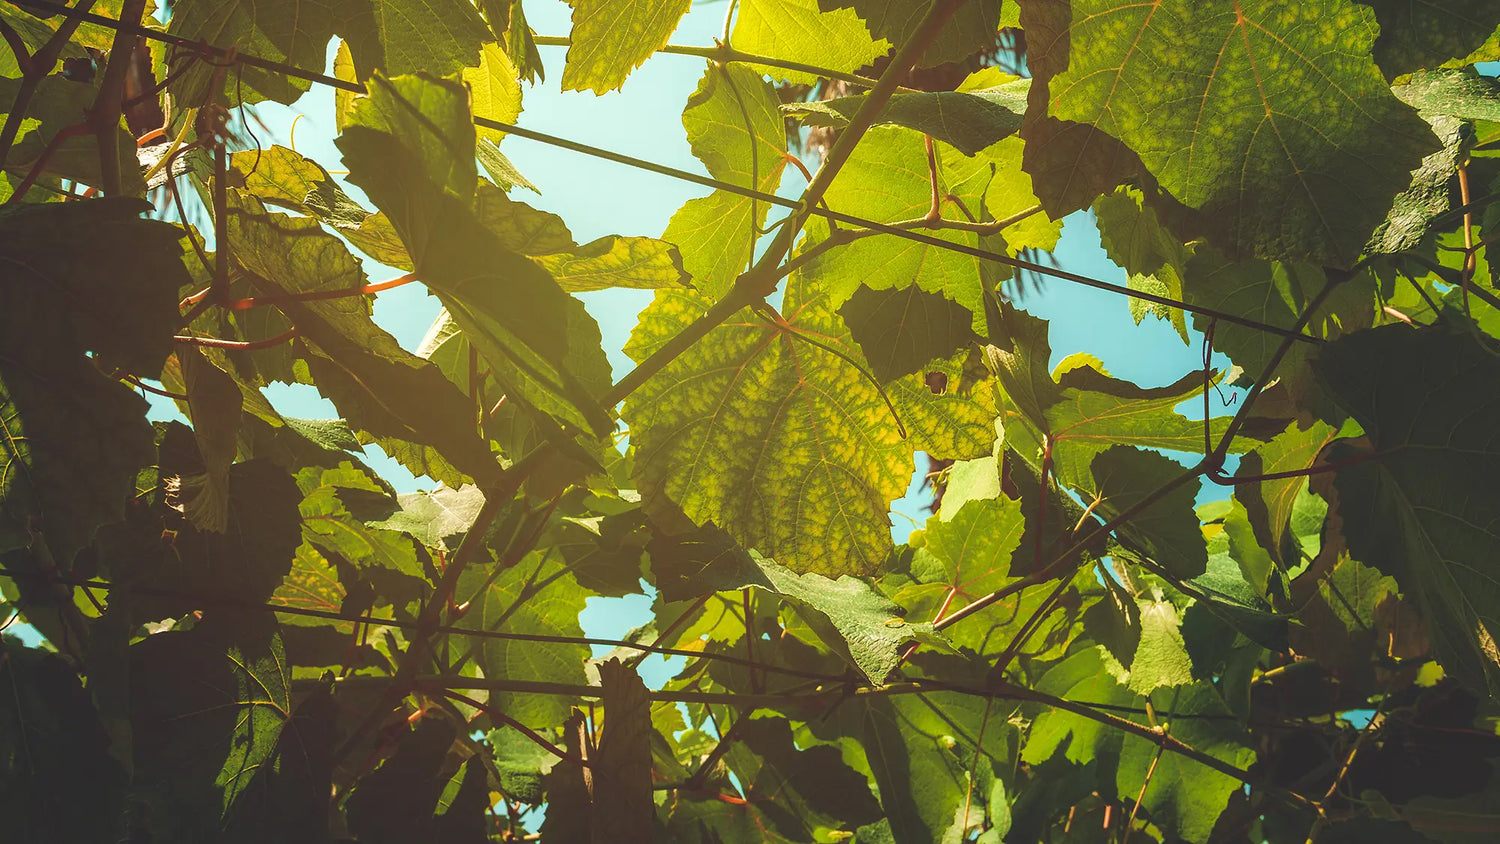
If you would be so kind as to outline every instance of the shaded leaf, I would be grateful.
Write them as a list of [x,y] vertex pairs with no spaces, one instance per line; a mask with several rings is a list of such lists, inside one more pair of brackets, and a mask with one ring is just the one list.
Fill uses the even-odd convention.
[[[1428,621],[1437,655],[1448,672],[1472,688],[1500,690],[1500,658],[1494,641],[1500,622],[1495,581],[1484,573],[1495,550],[1495,472],[1500,470],[1495,397],[1500,386],[1500,364],[1468,334],[1439,329],[1417,330],[1397,324],[1346,337],[1322,349],[1314,366],[1321,382],[1365,430],[1376,458],[1340,468],[1335,477],[1346,540],[1354,557],[1393,577]],[[1331,453],[1331,461],[1348,460],[1359,453],[1344,447]]]
[[[993,88],[953,92],[896,93],[876,119],[876,124],[894,124],[922,132],[951,145],[966,156],[970,156],[1019,131],[1030,81],[1021,80]],[[867,95],[860,95],[784,106],[783,111],[802,120],[805,125],[844,128],[863,105]]]
[[[1203,573],[1207,562],[1206,544],[1192,506],[1196,492],[1192,483],[1183,483],[1164,496],[1159,497],[1116,529],[1116,534],[1139,549],[1174,577],[1188,579]],[[1095,456],[1091,464],[1099,497],[1098,511],[1110,519],[1124,514],[1188,471],[1170,459],[1156,453],[1126,446],[1113,446]]]
[[1500,9],[1484,0],[1359,0],[1374,10],[1381,34],[1373,46],[1374,57],[1387,77],[1392,78],[1423,68],[1435,67],[1453,59],[1462,59],[1481,46],[1500,24]]
[[903,289],[873,290],[862,285],[839,310],[850,333],[859,344],[875,375],[883,384],[922,371],[927,364],[937,359],[950,357],[975,339],[972,312],[939,295],[928,293],[913,285]]

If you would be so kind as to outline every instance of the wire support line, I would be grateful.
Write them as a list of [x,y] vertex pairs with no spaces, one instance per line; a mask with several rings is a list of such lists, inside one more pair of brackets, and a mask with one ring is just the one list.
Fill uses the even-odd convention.
[[[983,260],[1230,323],[1314,345],[1325,343],[1321,338],[1227,312],[1166,297],[965,244],[951,242],[929,234],[816,206],[810,213],[828,220]],[[475,125],[701,186],[724,191],[791,210],[801,209],[800,201],[557,136],[489,118],[472,117]],[[296,66],[214,46],[155,29],[91,13],[81,13],[83,21],[121,30],[209,55],[358,94],[368,94],[365,85],[309,71]],[[71,7],[48,0],[5,0],[13,5],[72,15]]]
[[[650,654],[717,660],[798,678],[836,684],[861,681],[860,677],[807,671],[753,661],[729,654],[669,647],[616,639],[523,633],[444,625],[433,628],[434,633],[485,639],[553,644],[575,644],[630,649]],[[382,618],[365,615],[350,615],[337,612],[263,602],[248,602],[184,591],[131,585],[134,594],[194,601],[209,606],[253,611],[266,610],[276,613],[406,630],[419,630],[419,621]],[[117,585],[108,581],[52,576],[0,567],[0,577],[43,582],[77,588],[110,590]]]

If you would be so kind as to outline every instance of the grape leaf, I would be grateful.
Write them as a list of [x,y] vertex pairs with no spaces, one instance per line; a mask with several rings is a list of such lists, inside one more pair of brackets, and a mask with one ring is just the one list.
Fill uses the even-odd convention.
[[274,758],[282,730],[292,716],[290,669],[274,619],[268,611],[208,617],[190,630],[161,632],[130,645],[130,704],[134,766],[132,789],[150,808],[148,823],[154,838],[184,840],[215,835],[243,799],[255,799],[255,772]]
[[591,90],[596,94],[603,94],[621,87],[629,74],[665,44],[690,5],[690,0],[568,0],[572,8],[572,38],[562,79],[562,89],[576,91]]
[[652,289],[689,285],[690,277],[684,268],[683,259],[677,247],[661,240],[643,237],[606,236],[563,253],[539,256],[533,259],[549,272],[563,289],[574,293],[612,288]]
[[[872,39],[863,21],[850,9],[820,10],[818,0],[746,0],[739,5],[731,37],[732,45],[746,53],[797,62],[843,73],[855,72],[887,53],[889,45],[886,41]],[[757,72],[795,84],[813,84],[818,79],[813,73],[770,66],[754,65]]]
[[[1298,494],[1307,484],[1306,478],[1292,477],[1239,484],[1235,488],[1235,498],[1242,503],[1255,531],[1256,545],[1264,549],[1284,569],[1294,568],[1300,561],[1300,552],[1288,548],[1293,508]],[[1339,436],[1348,434],[1321,421],[1313,420],[1307,426],[1294,422],[1272,440],[1243,456],[1236,475],[1244,479],[1265,474],[1303,471],[1313,466],[1324,448]]]
[[[1314,370],[1336,402],[1364,427],[1375,458],[1340,468],[1335,476],[1345,537],[1352,556],[1394,577],[1427,620],[1437,656],[1449,674],[1475,689],[1500,690],[1500,657],[1494,638],[1500,631],[1500,594],[1485,570],[1495,551],[1497,499],[1492,479],[1500,464],[1496,441],[1500,365],[1471,335],[1443,329],[1416,330],[1399,324],[1351,335],[1321,349]],[[1346,447],[1330,453],[1331,462],[1352,459],[1358,452]]]
[[[876,124],[894,124],[922,132],[951,145],[966,156],[971,156],[1018,131],[1025,106],[1029,80],[1020,80],[989,89],[973,89],[963,92],[896,93],[877,117]],[[844,128],[863,105],[867,94],[829,100],[785,105],[783,111],[802,120],[805,125]]]
[[[231,192],[231,208],[227,227],[239,262],[255,276],[255,286],[283,300],[277,307],[290,319],[309,348],[308,363],[319,388],[352,424],[378,437],[398,438],[434,448],[465,474],[484,479],[498,469],[487,444],[477,436],[468,420],[472,407],[438,369],[401,348],[394,338],[371,322],[368,302],[358,297],[319,301],[285,301],[288,295],[359,286],[366,280],[357,261],[338,240],[321,229],[315,221],[266,212],[258,199]],[[409,464],[416,471],[426,467]]]
[[[785,164],[785,129],[775,92],[759,75],[736,63],[708,68],[683,113],[683,122],[692,151],[716,180],[769,192],[777,190]],[[674,214],[661,238],[679,248],[684,266],[702,293],[714,297],[722,295],[751,259],[756,234],[765,221],[770,206],[720,189],[707,197],[690,200]]]
[[[1043,29],[1027,32],[1042,39],[1066,38],[1072,61],[1054,75],[1043,74],[1049,93],[1046,115],[1101,131],[1124,142],[1177,200],[1202,212],[1218,242],[1234,255],[1305,259],[1342,266],[1351,265],[1424,156],[1438,149],[1429,127],[1394,97],[1368,53],[1377,31],[1371,10],[1346,0],[1300,3],[1175,0],[1149,5],[1091,0],[1042,5]],[[1294,73],[1324,80],[1320,85],[1280,85],[1274,81]]]
[[873,682],[881,682],[899,663],[900,650],[913,639],[941,642],[928,624],[906,622],[900,609],[861,580],[846,575],[833,580],[814,572],[799,574],[778,563],[739,548],[727,534],[711,526],[677,537],[657,537],[648,545],[653,567],[666,600],[686,600],[703,594],[752,587],[780,597],[793,605],[823,642],[861,670]]
[[[321,73],[325,66],[328,43],[335,34],[345,39],[358,80],[367,80],[376,69],[392,76],[420,71],[445,74],[478,64],[481,44],[491,39],[483,20],[472,4],[461,0],[277,0],[269,3],[244,0],[184,0],[174,6],[167,32],[186,39],[293,65],[309,73]],[[243,93],[247,103],[265,99],[291,104],[309,87],[306,81],[281,73],[248,65],[238,70],[240,78],[226,89],[233,105]],[[181,51],[169,65],[169,71],[180,71],[171,89],[180,102],[195,104],[205,101],[216,68],[199,62],[191,51]]]
[[921,371],[932,361],[951,356],[974,341],[973,313],[943,297],[912,286],[898,289],[874,290],[862,285],[839,310],[852,336],[859,344],[875,376],[884,384]]
[[[1177,488],[1154,502],[1116,529],[1116,534],[1138,548],[1173,576],[1188,579],[1204,573],[1207,561],[1207,548],[1192,506],[1196,492],[1192,484],[1180,484]],[[1158,453],[1118,445],[1099,452],[1091,464],[1099,501],[1098,510],[1109,519],[1121,515],[1185,472],[1180,465]]]
[[[654,376],[628,400],[623,411],[637,454],[636,475],[648,514],[670,519],[678,506],[696,523],[715,522],[745,547],[754,548],[797,571],[815,571],[831,575],[873,572],[891,548],[886,507],[904,490],[910,474],[910,451],[880,393],[847,361],[858,354],[824,293],[793,277],[783,304],[794,316],[785,326],[749,311],[718,328]],[[698,317],[711,303],[693,292],[661,290],[642,316],[625,350],[639,362]],[[817,345],[799,338],[802,331],[820,339]],[[825,346],[842,350],[844,357],[829,352]]]
[[593,318],[540,267],[506,247],[479,221],[472,208],[478,178],[473,159],[475,133],[469,120],[466,90],[456,82],[419,75],[394,79],[373,78],[373,94],[356,102],[354,118],[337,142],[351,170],[350,180],[365,190],[388,215],[412,257],[418,275],[440,300],[515,398],[587,430],[608,431],[612,424],[593,398],[608,388],[610,372]]
[[[818,276],[820,285],[832,294],[834,305],[842,304],[862,284],[872,289],[900,289],[911,285],[944,296],[975,313],[983,313],[982,263],[977,258],[907,240],[869,236],[825,252],[806,266],[804,272]],[[878,126],[869,130],[831,184],[825,199],[833,209],[887,224],[922,218],[931,208],[931,177],[922,135],[900,126]],[[973,213],[982,205],[990,168],[984,160],[966,157],[944,144],[938,144],[940,194],[954,196]],[[828,222],[816,218],[808,224],[804,250],[829,237]],[[979,235],[970,232],[946,230],[932,233],[938,238],[972,247],[979,245]],[[943,212],[945,217],[963,217],[954,204],[944,203]]]

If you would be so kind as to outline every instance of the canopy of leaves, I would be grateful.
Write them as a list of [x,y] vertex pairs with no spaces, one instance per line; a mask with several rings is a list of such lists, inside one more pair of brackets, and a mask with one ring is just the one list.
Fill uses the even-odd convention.
[[[739,0],[719,44],[672,43],[687,0],[572,0],[568,32],[532,32],[523,0],[101,0],[63,12],[0,3],[0,840],[441,842],[901,842],[902,843],[1490,841],[1500,742],[1500,291],[1490,261],[1500,230],[1500,88],[1481,63],[1500,59],[1500,9],[1484,1]],[[684,135],[703,189],[659,230],[573,235],[598,226],[547,211],[557,171],[524,174],[499,149],[508,134],[682,177],[599,122],[594,95],[522,105],[526,82],[609,96],[648,60],[677,63]],[[262,142],[265,100],[332,128],[341,162]],[[400,284],[431,294],[436,318],[418,345],[385,330],[372,296]],[[1134,344],[1129,359],[1057,339],[1096,333],[1133,342],[1148,312],[1190,347],[1191,362]],[[595,315],[623,307],[618,291],[652,290],[624,349],[632,371],[614,371]],[[619,148],[600,150],[529,130],[594,122]],[[317,391],[339,419],[283,414],[283,387]],[[1130,306],[1058,307],[1057,285],[1081,283]],[[596,630],[594,614],[651,606],[643,626]],[[636,197],[591,187],[633,214]]]

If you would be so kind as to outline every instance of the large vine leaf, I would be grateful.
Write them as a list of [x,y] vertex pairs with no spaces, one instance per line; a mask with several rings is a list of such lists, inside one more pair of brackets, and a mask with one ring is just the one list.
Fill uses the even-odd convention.
[[387,214],[406,245],[418,275],[440,300],[517,399],[587,430],[607,431],[611,423],[593,398],[609,387],[610,370],[600,345],[598,328],[581,303],[566,294],[543,268],[505,247],[472,211],[478,176],[474,161],[475,136],[464,87],[457,82],[421,75],[391,79],[374,77],[371,95],[356,101],[354,115],[337,142],[349,166],[350,180],[364,189]]
[[[860,356],[825,292],[800,277],[793,277],[782,304],[791,317],[784,324],[749,310],[723,325],[663,369],[632,396],[623,410],[637,455],[636,474],[647,511],[670,524],[677,506],[695,523],[715,522],[746,548],[754,548],[797,571],[813,571],[831,575],[874,572],[890,549],[887,504],[903,492],[910,474],[911,445],[903,441],[897,421],[873,384],[852,363]],[[711,303],[692,292],[662,291],[643,315],[625,351],[640,361],[694,320]],[[916,410],[936,417],[946,396],[934,396],[912,375],[909,396],[927,395]]]
[[[1377,32],[1372,12],[1347,0],[1302,3],[1175,0],[1147,5],[1089,0],[1030,5],[1027,34],[1048,45],[1064,38],[1071,46],[1069,63],[1046,77],[1048,116],[1095,129],[1123,141],[1177,200],[1204,213],[1217,240],[1233,254],[1304,258],[1335,265],[1350,265],[1424,156],[1438,149],[1429,127],[1394,97],[1368,53]],[[1291,74],[1310,80],[1307,84],[1279,84]]]
[[[233,48],[264,59],[290,64],[312,74],[324,71],[328,42],[335,34],[346,39],[358,79],[365,80],[377,69],[391,76],[421,71],[445,74],[479,64],[481,44],[492,39],[475,6],[462,0],[275,0],[269,3],[246,0],[184,0],[174,6],[167,31],[191,42],[203,42],[215,47]],[[237,69],[238,82],[228,86],[227,95],[236,101],[243,91],[247,103],[265,99],[291,104],[309,87],[307,82],[288,75],[248,65]],[[171,89],[181,102],[193,107],[205,101],[216,68],[198,61],[192,51],[181,51],[167,69],[181,72]]]
[[[820,10],[818,0],[747,0],[739,5],[730,42],[738,49],[747,53],[802,63],[843,73],[855,72],[888,52],[889,43],[873,39],[863,21],[850,9]],[[757,72],[795,84],[812,84],[818,80],[813,73],[776,67],[755,65]]]
[[[777,96],[771,87],[760,75],[737,63],[709,66],[683,113],[683,122],[692,151],[716,180],[768,192],[777,190],[785,164],[785,130]],[[672,216],[662,238],[678,246],[685,267],[699,290],[712,297],[721,296],[750,260],[759,227],[763,225],[770,208],[764,203],[716,189],[710,196],[688,201]]]
[[627,76],[657,50],[664,46],[690,5],[690,0],[569,0],[572,7],[572,38],[562,79],[562,90],[593,90],[595,94],[603,94],[622,86]]
[[[1500,592],[1488,571],[1497,548],[1496,514],[1500,505],[1493,479],[1500,468],[1499,417],[1500,363],[1470,334],[1438,328],[1421,330],[1395,324],[1352,335],[1321,349],[1314,369],[1337,403],[1364,427],[1374,457],[1340,468],[1335,477],[1345,537],[1352,556],[1396,578],[1405,595],[1413,597],[1428,626],[1438,658],[1450,674],[1476,689],[1500,690],[1500,652],[1495,643],[1500,630]],[[1355,458],[1357,451],[1346,447],[1331,453],[1332,462]]]

